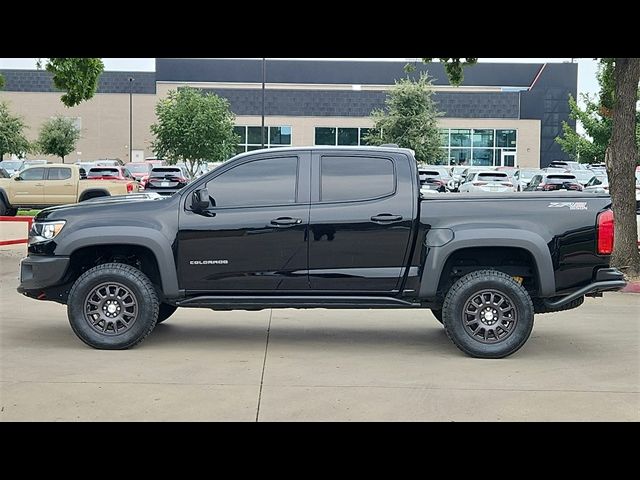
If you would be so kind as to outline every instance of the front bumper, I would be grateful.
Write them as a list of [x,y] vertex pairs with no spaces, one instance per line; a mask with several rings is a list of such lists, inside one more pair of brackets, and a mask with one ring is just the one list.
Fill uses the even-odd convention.
[[42,290],[61,284],[64,277],[68,269],[70,261],[69,257],[55,256],[29,256],[22,259],[20,267],[20,283],[17,289],[19,293],[22,293],[29,296],[38,296]]
[[545,305],[549,308],[558,308],[584,295],[603,292],[618,291],[624,288],[627,283],[624,279],[623,273],[614,268],[601,268],[596,273],[593,282],[566,296],[554,301],[543,299]]

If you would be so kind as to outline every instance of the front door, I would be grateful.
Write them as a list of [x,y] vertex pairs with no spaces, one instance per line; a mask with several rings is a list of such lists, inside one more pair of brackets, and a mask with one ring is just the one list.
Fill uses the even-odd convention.
[[185,199],[185,209],[181,212],[177,257],[180,287],[190,291],[227,293],[260,292],[267,293],[279,290],[297,290],[308,291],[307,256],[307,232],[309,216],[309,190],[310,160],[308,152],[278,154],[267,153],[256,159],[252,158],[203,178],[196,188],[207,187],[212,205],[207,211],[197,213],[190,210],[190,198]]
[[71,168],[67,167],[52,167],[47,169],[47,177],[44,183],[44,196],[47,205],[59,205],[76,203],[77,195],[77,183],[73,181]]
[[517,164],[516,158],[517,160],[516,152],[512,151],[510,151],[502,150],[502,161],[501,166],[515,167]]
[[[312,201],[310,217],[309,270],[310,288],[315,291],[343,293],[389,293],[399,288],[399,281],[404,274],[418,190],[417,173],[411,170],[406,158],[398,159],[391,155],[379,154],[358,154],[353,151],[314,154],[312,172]],[[416,182],[407,181],[415,176]]]
[[43,205],[44,201],[44,177],[47,169],[41,167],[34,167],[23,170],[18,176],[14,177],[13,189],[14,197],[13,204],[18,205]]

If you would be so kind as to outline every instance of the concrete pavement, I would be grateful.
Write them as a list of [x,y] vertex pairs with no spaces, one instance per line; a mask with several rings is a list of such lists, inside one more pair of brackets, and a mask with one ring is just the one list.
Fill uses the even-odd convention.
[[480,360],[469,358],[456,349],[428,311],[402,310],[280,310],[256,312],[217,312],[183,309],[157,328],[141,345],[129,351],[111,352],[92,350],[77,339],[68,325],[65,306],[26,299],[15,292],[20,249],[0,250],[0,420],[220,420],[255,421],[259,410],[259,421],[354,421],[595,420],[640,420],[640,294],[607,294],[601,299],[588,299],[583,307],[573,311],[538,316],[530,341],[516,354],[504,360]]

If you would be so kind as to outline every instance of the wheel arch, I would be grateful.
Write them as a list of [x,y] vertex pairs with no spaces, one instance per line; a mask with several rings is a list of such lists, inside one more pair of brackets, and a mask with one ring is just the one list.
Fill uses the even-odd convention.
[[107,196],[107,197],[112,195],[108,190],[101,188],[92,188],[83,191],[77,201],[81,202],[88,199],[102,197]]
[[423,299],[432,299],[436,297],[448,260],[454,255],[462,250],[474,248],[493,248],[497,247],[521,249],[529,254],[533,261],[537,277],[538,289],[538,295],[542,297],[552,296],[555,292],[555,280],[552,260],[547,244],[541,236],[533,232],[522,230],[502,228],[482,228],[476,229],[454,230],[451,241],[441,246],[430,246],[425,243],[425,252],[419,297]]
[[92,227],[79,229],[61,239],[57,245],[55,254],[70,257],[83,248],[92,247],[122,247],[133,246],[150,251],[156,262],[160,278],[160,283],[164,297],[169,298],[175,298],[180,296],[175,263],[173,253],[170,242],[159,232],[149,228],[130,226],[119,226],[117,227]]

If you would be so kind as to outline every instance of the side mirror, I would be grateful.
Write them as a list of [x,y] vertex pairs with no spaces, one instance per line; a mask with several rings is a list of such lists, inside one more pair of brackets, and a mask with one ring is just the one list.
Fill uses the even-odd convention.
[[191,207],[193,211],[201,211],[205,210],[210,207],[210,202],[208,190],[205,188],[197,190],[192,193],[192,202]]
[[19,174],[13,177],[15,181],[22,181],[22,179]]

